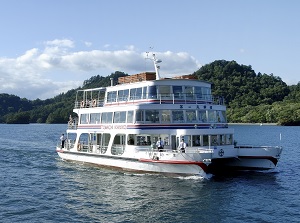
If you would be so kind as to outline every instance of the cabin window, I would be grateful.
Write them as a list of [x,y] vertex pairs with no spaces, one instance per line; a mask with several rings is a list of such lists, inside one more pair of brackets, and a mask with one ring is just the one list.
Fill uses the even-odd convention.
[[144,122],[144,110],[137,110],[136,113],[136,122],[141,122],[139,123]]
[[82,133],[79,138],[78,144],[79,143],[83,146],[87,146],[88,145],[90,141],[89,134],[87,133]]
[[106,153],[109,143],[111,136],[109,133],[103,133],[102,135],[102,139],[101,152],[102,154]]
[[125,123],[126,121],[126,111],[121,111],[119,112],[115,112],[114,115],[114,123]]
[[227,145],[232,145],[233,143],[233,135],[231,134],[226,134],[225,137],[226,137],[225,142]]
[[117,91],[110,91],[112,92],[107,92],[107,102],[115,102],[116,100],[117,95]]
[[149,86],[148,91],[148,98],[151,99],[157,99],[157,90],[156,86]]
[[198,110],[198,118],[200,122],[207,122],[206,110]]
[[170,86],[165,86],[161,85],[163,86],[159,86],[159,93],[161,97],[170,97],[171,95]]
[[147,146],[151,145],[151,137],[149,136],[138,135],[136,138],[137,140],[137,145],[143,146]]
[[208,122],[209,122],[213,123],[217,121],[216,118],[216,111],[210,110],[208,110]]
[[130,90],[130,100],[136,100],[141,99],[142,95],[142,88],[133,88],[131,89]]
[[185,91],[186,99],[193,99],[193,87],[191,86],[185,86]]
[[180,123],[184,122],[184,115],[183,111],[179,110],[181,111],[172,111],[172,121],[175,123]]
[[226,123],[226,112],[224,111],[217,111],[217,118],[218,122],[225,123]]
[[219,145],[218,140],[218,135],[212,135],[210,136],[211,140],[211,144],[212,146],[216,146]]
[[186,113],[187,122],[197,122],[196,114],[196,110],[187,110]]
[[142,98],[145,99],[147,98],[147,87],[146,86],[144,87],[143,88]]
[[80,124],[88,124],[89,122],[89,114],[81,114],[80,119]]
[[134,112],[132,111],[127,111],[127,123],[133,123],[133,116]]
[[226,140],[226,136],[224,135],[220,135],[220,143],[221,145],[225,145]]
[[173,90],[173,94],[175,99],[183,99],[183,93],[182,86],[172,86]]
[[146,122],[157,123],[159,123],[159,111],[157,110],[146,110],[145,113]]
[[203,100],[202,93],[202,88],[200,87],[194,87],[196,99],[199,100]]
[[103,112],[102,115],[101,119],[101,123],[105,123],[103,124],[108,123],[112,123],[112,114],[114,113],[110,112]]
[[207,87],[203,87],[202,90],[202,94],[206,100],[212,100],[211,95],[211,89]]
[[128,145],[135,145],[135,143],[136,139],[135,141],[136,137],[135,136],[137,135],[134,134],[129,134],[127,140]]
[[192,138],[193,145],[191,146],[200,146],[201,145],[200,136],[201,135],[193,135]]
[[90,116],[90,124],[99,124],[100,122],[100,113],[91,113]]
[[170,123],[171,121],[171,114],[170,110],[162,110],[162,123]]
[[124,153],[125,145],[125,134],[119,134],[115,136],[111,150],[111,154],[114,155],[122,155]]
[[129,90],[130,89],[126,89],[124,90],[119,90],[118,93],[118,100],[121,101],[127,101],[128,100]]
[[203,135],[203,146],[209,146],[209,139],[208,135]]

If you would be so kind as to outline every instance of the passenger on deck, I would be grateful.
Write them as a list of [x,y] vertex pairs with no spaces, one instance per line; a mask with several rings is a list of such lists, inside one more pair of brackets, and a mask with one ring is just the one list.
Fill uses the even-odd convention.
[[161,152],[162,150],[163,152],[164,144],[163,139],[162,141],[160,137],[156,144],[157,149]]
[[184,139],[182,139],[179,145],[179,148],[182,153],[185,153],[186,146],[186,142],[185,144]]
[[65,140],[64,134],[62,134],[60,138],[61,142],[61,148],[63,149],[64,148]]

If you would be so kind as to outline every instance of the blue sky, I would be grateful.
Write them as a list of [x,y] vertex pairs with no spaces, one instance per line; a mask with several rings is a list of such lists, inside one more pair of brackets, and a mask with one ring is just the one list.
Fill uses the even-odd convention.
[[152,70],[152,65],[149,60],[145,60],[145,53],[152,47],[158,58],[162,59],[161,70],[161,75],[166,77],[181,74],[188,74],[198,70],[201,66],[220,59],[237,61],[238,64],[251,65],[254,71],[278,76],[289,85],[296,84],[300,81],[300,68],[299,64],[300,44],[300,1],[294,0],[285,1],[281,0],[274,1],[268,0],[205,0],[155,0],[149,1],[127,0],[8,0],[0,0],[0,93],[7,93],[30,99],[45,99],[79,86],[87,79],[96,75],[106,76],[118,70],[130,74]]

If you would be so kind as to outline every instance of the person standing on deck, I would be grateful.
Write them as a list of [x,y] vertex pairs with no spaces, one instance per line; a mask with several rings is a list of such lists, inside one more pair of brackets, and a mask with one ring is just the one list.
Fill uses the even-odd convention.
[[61,142],[61,148],[63,149],[64,148],[65,140],[64,134],[62,134],[60,138]]
[[160,152],[163,151],[164,145],[164,143],[161,139],[160,137],[156,144],[157,148]]
[[185,144],[184,139],[182,139],[179,145],[179,148],[182,153],[185,153],[186,146],[186,142]]

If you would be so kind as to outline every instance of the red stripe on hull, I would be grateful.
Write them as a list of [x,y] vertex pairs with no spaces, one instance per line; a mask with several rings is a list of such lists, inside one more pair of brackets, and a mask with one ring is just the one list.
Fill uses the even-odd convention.
[[206,164],[202,162],[192,161],[186,161],[170,160],[161,160],[145,159],[142,158],[138,160],[141,162],[147,162],[156,163],[169,164],[186,165],[196,165],[203,169],[204,172],[207,172],[207,166]]

